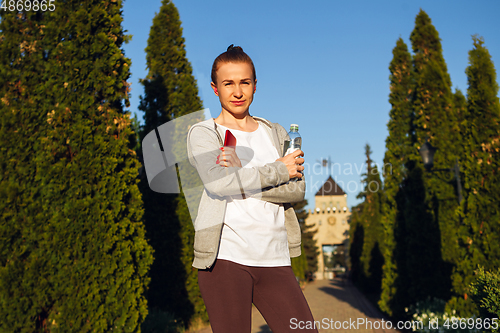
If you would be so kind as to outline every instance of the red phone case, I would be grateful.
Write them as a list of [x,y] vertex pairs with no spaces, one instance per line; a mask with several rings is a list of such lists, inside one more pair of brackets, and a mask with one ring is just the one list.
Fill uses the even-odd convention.
[[236,147],[236,139],[232,133],[228,130],[226,130],[225,135],[224,146]]

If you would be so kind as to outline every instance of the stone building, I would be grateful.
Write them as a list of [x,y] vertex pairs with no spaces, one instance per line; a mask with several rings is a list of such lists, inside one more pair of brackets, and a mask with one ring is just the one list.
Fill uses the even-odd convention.
[[334,274],[345,271],[348,248],[349,224],[350,211],[347,206],[347,195],[334,180],[331,175],[315,195],[315,209],[309,210],[309,214],[305,222],[308,225],[314,225],[315,227],[311,229],[317,231],[314,237],[319,250],[318,263],[318,270],[315,275],[316,279],[324,279],[333,278]]

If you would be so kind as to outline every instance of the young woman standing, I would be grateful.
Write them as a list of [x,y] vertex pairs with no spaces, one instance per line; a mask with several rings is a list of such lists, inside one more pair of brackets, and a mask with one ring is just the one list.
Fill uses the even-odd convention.
[[[305,191],[305,182],[302,178],[303,164],[303,153],[300,149],[284,157],[284,144],[288,137],[286,130],[280,125],[250,115],[249,108],[253,100],[257,82],[255,70],[252,60],[242,49],[231,46],[215,59],[212,69],[212,87],[221,104],[222,111],[217,118],[204,121],[191,127],[188,136],[188,152],[191,164],[196,168],[205,186],[195,222],[194,267],[198,268],[199,285],[208,313],[212,328],[215,333],[251,333],[252,302],[256,306],[274,333],[303,331],[317,333],[317,329],[297,330],[297,323],[313,323],[312,314],[293,273],[290,258],[300,255],[301,234],[299,225],[291,203],[303,200]],[[227,130],[236,137],[236,147],[223,147],[223,139]]]

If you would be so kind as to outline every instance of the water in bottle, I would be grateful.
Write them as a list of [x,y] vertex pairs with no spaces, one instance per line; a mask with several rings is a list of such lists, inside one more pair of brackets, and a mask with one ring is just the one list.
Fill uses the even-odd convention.
[[290,131],[288,134],[290,138],[289,149],[288,147],[286,154],[284,155],[287,155],[299,149],[301,149],[301,145],[302,141],[300,134],[298,132],[298,125],[296,124],[291,124],[290,127]]
[[[285,155],[287,155],[297,150],[301,149],[301,145],[302,141],[300,134],[298,132],[298,125],[296,124],[291,124],[290,127],[290,131],[288,134],[290,138],[289,147]],[[297,181],[297,178],[294,178],[290,181]]]

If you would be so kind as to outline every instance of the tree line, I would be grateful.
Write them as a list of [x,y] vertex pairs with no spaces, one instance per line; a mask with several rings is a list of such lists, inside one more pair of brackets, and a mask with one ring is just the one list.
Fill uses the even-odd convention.
[[[452,91],[451,80],[443,57],[440,38],[428,15],[420,9],[410,38],[413,54],[401,37],[397,40],[389,70],[390,89],[389,100],[391,107],[383,170],[377,170],[370,158],[370,147],[366,148],[368,170],[364,176],[365,189],[358,197],[364,201],[354,208],[351,220],[351,240],[350,253],[354,281],[377,302],[381,310],[395,318],[405,318],[408,307],[430,298],[444,300],[448,311],[456,310],[464,318],[479,314],[478,303],[473,301],[471,286],[476,280],[475,270],[493,271],[500,267],[500,153],[500,108],[495,69],[483,38],[476,35],[472,37],[473,48],[469,52],[469,64],[465,71],[468,82],[466,96],[458,89]],[[419,152],[426,141],[436,148],[433,169],[426,170]],[[369,184],[375,182],[380,185],[383,179],[382,191],[370,191]],[[459,186],[454,171],[456,164],[459,169]]]
[[18,11],[1,10],[0,33],[0,145],[2,154],[0,167],[0,332],[133,332],[138,331],[147,314],[147,301],[144,294],[150,279],[148,272],[153,259],[153,249],[147,242],[143,220],[144,210],[138,183],[139,164],[135,151],[130,115],[125,109],[129,104],[130,60],[124,56],[121,46],[129,37],[125,35],[122,26],[121,0],[103,1],[68,1],[58,4],[55,11]]

